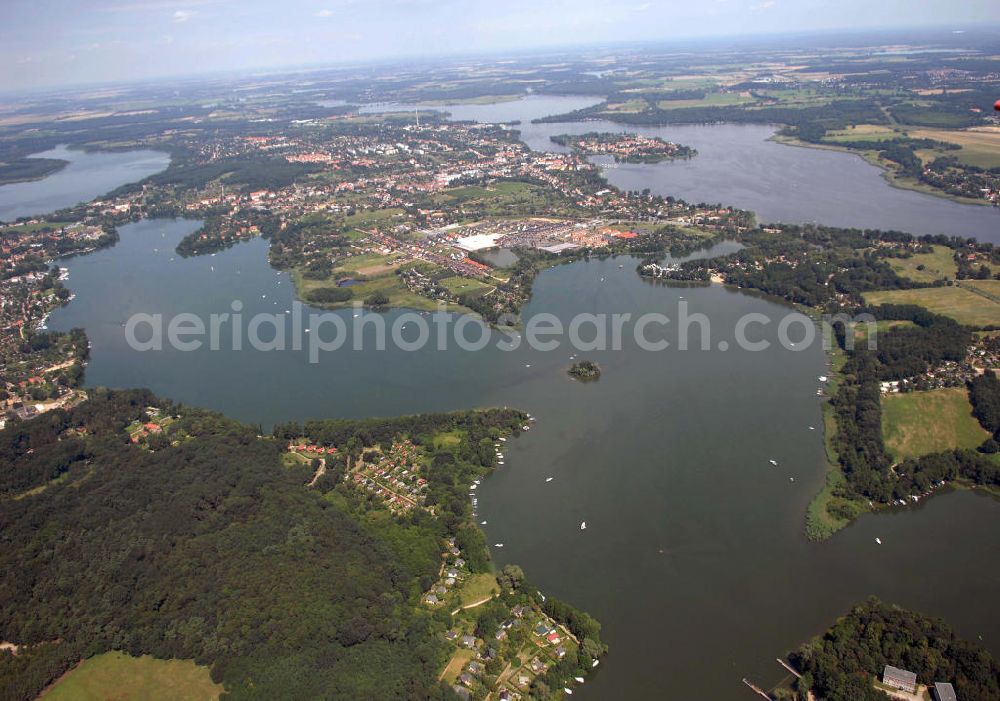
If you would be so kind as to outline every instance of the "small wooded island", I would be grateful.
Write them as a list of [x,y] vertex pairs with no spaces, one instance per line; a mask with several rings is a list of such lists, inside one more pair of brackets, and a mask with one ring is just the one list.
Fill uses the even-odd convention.
[[588,360],[585,360],[574,363],[567,372],[573,378],[579,381],[585,382],[592,381],[599,379],[601,372],[600,367],[594,362]]
[[613,156],[616,163],[657,163],[665,160],[684,159],[690,158],[698,153],[691,147],[670,142],[660,138],[628,133],[607,133],[589,132],[581,135],[566,134],[550,136],[552,142],[570,148],[583,155],[602,155]]

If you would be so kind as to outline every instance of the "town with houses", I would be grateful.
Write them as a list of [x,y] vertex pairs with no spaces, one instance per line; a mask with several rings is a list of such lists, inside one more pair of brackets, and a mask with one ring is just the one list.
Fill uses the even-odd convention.
[[[397,306],[432,309],[439,301],[494,321],[505,313],[516,315],[530,295],[531,281],[539,269],[572,255],[639,250],[664,227],[672,228],[672,240],[706,241],[724,234],[736,234],[752,224],[751,214],[730,208],[693,206],[679,201],[609,188],[582,153],[536,153],[519,141],[514,128],[426,119],[412,124],[406,115],[386,115],[384,119],[337,113],[325,118],[301,120],[273,135],[207,136],[200,131],[166,133],[136,141],[136,146],[171,148],[187,154],[166,173],[99,199],[44,216],[28,217],[0,226],[0,315],[5,386],[4,410],[22,419],[71,402],[88,353],[85,338],[45,332],[48,313],[72,298],[59,258],[114,244],[118,226],[146,217],[175,216],[200,219],[204,224],[177,249],[184,255],[207,253],[258,236],[270,238],[272,265],[293,271],[301,298],[322,307],[361,301],[375,309]],[[518,250],[514,263],[496,264],[482,254],[495,250]],[[34,345],[26,344],[26,328],[36,332]]]

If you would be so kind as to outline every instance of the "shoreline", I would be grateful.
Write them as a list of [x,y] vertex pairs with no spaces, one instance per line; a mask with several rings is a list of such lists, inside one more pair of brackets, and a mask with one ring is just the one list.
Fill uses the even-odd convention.
[[915,180],[897,177],[892,170],[876,160],[869,159],[861,152],[843,147],[833,143],[822,143],[816,144],[803,141],[794,137],[784,136],[776,132],[768,140],[786,146],[849,154],[860,158],[867,163],[879,169],[881,175],[891,187],[901,190],[915,192],[951,201],[962,205],[991,206],[990,202],[953,195],[922,184]]

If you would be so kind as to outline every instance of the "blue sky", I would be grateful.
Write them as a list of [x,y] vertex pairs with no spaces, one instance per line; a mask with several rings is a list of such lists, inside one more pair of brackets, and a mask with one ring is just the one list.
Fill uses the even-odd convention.
[[101,81],[131,80],[208,71],[365,61],[384,58],[502,51],[571,44],[636,40],[667,40],[722,35],[907,26],[959,26],[1000,23],[999,0],[665,0],[488,0],[284,0],[278,3],[261,0],[0,0],[0,90]]

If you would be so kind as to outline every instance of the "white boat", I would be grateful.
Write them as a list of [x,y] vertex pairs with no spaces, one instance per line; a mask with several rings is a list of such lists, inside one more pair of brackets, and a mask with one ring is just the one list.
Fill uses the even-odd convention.
[[480,525],[487,525],[487,521],[486,520],[482,520],[484,521],[481,521]]
[[791,482],[794,482],[794,477],[791,477],[789,478]]
[[826,382],[828,381],[828,377],[826,376],[820,376],[819,375],[818,380],[822,382]]
[[501,466],[505,464],[504,461],[500,460],[502,461],[498,461],[498,465],[502,465]]
[[567,687],[565,689],[564,687],[564,692],[568,695],[572,695],[573,693],[573,691]]
[[529,364],[525,364],[526,369],[527,368],[529,368],[532,366]]
[[576,676],[578,677],[574,677],[575,681],[582,684],[585,681],[583,677]]
[[878,545],[881,545],[882,543],[881,539],[877,537],[876,536],[875,541]]
[[815,427],[813,426],[808,426],[809,430],[815,430]]
[[582,530],[586,530],[587,526],[586,525],[586,521],[582,521],[584,522],[581,522],[580,529]]
[[546,478],[545,482],[550,482],[555,478],[551,477],[547,477],[549,478]]
[[503,544],[504,543],[497,543],[496,542],[495,547],[500,548],[504,547]]
[[777,466],[778,464],[776,460],[772,459],[771,458],[768,462],[774,466]]
[[479,485],[474,484],[470,486],[470,489],[473,490],[477,489],[477,486]]
[[600,661],[595,659],[592,664],[592,668],[597,667]]

